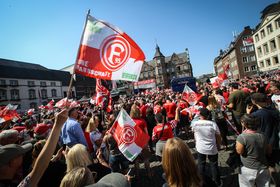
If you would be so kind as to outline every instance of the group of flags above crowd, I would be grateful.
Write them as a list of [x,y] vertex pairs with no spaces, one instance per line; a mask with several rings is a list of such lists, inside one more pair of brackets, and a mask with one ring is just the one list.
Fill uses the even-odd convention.
[[[106,80],[123,80],[136,82],[138,80],[143,63],[145,59],[145,55],[137,44],[125,33],[118,28],[108,23],[96,19],[88,14],[79,49],[74,69],[74,74],[79,74],[93,78],[96,78],[96,95],[92,97],[90,102],[99,106],[109,112],[112,110],[112,99],[109,91],[102,83],[101,79]],[[143,132],[122,108],[115,122],[110,130],[118,144],[120,150],[131,162],[135,159],[149,140],[149,136]],[[47,105],[38,107],[42,110],[53,111],[55,107],[60,108],[70,107],[70,108],[79,106],[79,102],[67,98],[63,98],[54,105],[54,100],[51,100]],[[19,115],[16,111],[18,105],[12,105],[10,104],[5,107],[0,108],[0,123],[7,121],[20,119]],[[186,84],[183,93],[183,98],[192,106],[188,109],[193,111],[195,113],[199,112],[195,106],[199,96]],[[225,83],[228,77],[224,74],[212,79],[212,84],[218,87]],[[27,112],[28,115],[33,115],[35,109],[29,109]]]

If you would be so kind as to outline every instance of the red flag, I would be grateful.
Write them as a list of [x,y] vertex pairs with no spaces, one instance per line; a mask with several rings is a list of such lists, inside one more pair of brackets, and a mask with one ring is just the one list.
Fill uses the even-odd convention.
[[16,110],[17,109],[17,105],[13,105],[9,104],[7,106],[0,110],[0,123],[2,123],[6,121],[12,120],[16,121],[16,120],[20,119],[20,117]]
[[189,103],[189,105],[193,105],[192,106],[196,104],[198,100],[197,94],[186,84],[185,85],[182,95],[182,99],[183,99]]
[[149,135],[142,131],[142,129],[136,125],[132,118],[130,118],[130,117],[124,109],[121,109],[121,110],[116,119],[114,123],[109,131],[113,136],[117,143],[119,149],[128,160],[132,161],[140,154],[142,150],[147,144],[149,140]]
[[[98,105],[102,107],[102,108],[107,107],[106,110],[108,112],[110,112],[112,109],[112,99],[109,91],[106,87],[102,85],[102,83],[101,79],[96,79],[96,105]],[[107,103],[106,104],[106,99],[108,99]],[[108,104],[107,105],[107,106],[104,105]]]
[[74,68],[75,73],[94,78],[98,78],[106,80],[116,80],[137,81],[139,77],[142,66],[145,59],[145,55],[137,44],[125,33],[118,28],[110,24],[96,19],[92,16],[88,15],[78,54],[76,62]]
[[35,110],[33,107],[31,110],[30,108],[27,112],[28,116],[34,115],[33,114]]
[[53,99],[46,105],[46,109],[51,110],[53,110],[54,106],[54,100]]
[[64,98],[62,99],[55,104],[55,107],[60,108],[65,108],[70,106],[71,102],[72,101],[66,98]]

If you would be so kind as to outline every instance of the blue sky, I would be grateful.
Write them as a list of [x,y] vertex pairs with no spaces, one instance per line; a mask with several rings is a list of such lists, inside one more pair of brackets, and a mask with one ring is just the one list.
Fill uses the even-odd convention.
[[237,0],[233,1],[225,0],[206,0],[202,1],[190,0],[138,0],[136,1],[128,0],[46,0],[0,0],[0,58],[9,59],[40,64],[48,68],[55,69],[60,69],[74,63],[76,56],[86,15],[88,9],[91,9],[91,15],[95,17],[106,21],[120,28],[134,39],[142,49],[146,56],[146,60],[151,60],[155,52],[155,41],[157,41],[162,53],[166,56],[172,55],[173,52],[178,53],[182,52],[187,48],[189,49],[190,57],[195,77],[204,73],[211,73],[213,70],[213,60],[219,53],[219,49],[225,49],[233,38],[232,31],[241,32],[245,26],[249,25],[253,29],[260,21],[260,13],[267,5],[278,2],[274,0]]

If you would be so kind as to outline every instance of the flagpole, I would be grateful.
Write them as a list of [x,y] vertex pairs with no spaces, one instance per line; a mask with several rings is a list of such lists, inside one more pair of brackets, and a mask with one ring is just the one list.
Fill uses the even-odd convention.
[[75,73],[74,69],[75,67],[75,65],[78,60],[78,56],[81,46],[81,45],[83,38],[87,22],[88,18],[88,17],[90,14],[90,9],[88,9],[88,10],[84,26],[82,36],[80,40],[79,47],[76,57],[76,61],[73,67],[73,70],[69,85],[67,94],[66,103],[67,103],[68,98],[69,98],[72,87],[74,77]]

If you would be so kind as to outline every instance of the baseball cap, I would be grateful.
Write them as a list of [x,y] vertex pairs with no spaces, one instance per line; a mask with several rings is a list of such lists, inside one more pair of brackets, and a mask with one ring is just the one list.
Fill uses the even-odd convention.
[[1,167],[9,163],[9,161],[21,155],[25,155],[24,154],[32,149],[32,144],[30,143],[26,144],[21,146],[16,144],[10,144],[3,146],[0,147],[0,167]]
[[99,180],[97,183],[86,186],[88,187],[129,187],[131,186],[130,183],[124,175],[119,173],[111,173],[109,174],[108,174]]
[[36,124],[38,125],[34,128],[34,133],[37,134],[43,134],[47,132],[50,128],[50,125],[41,123],[40,124]]

